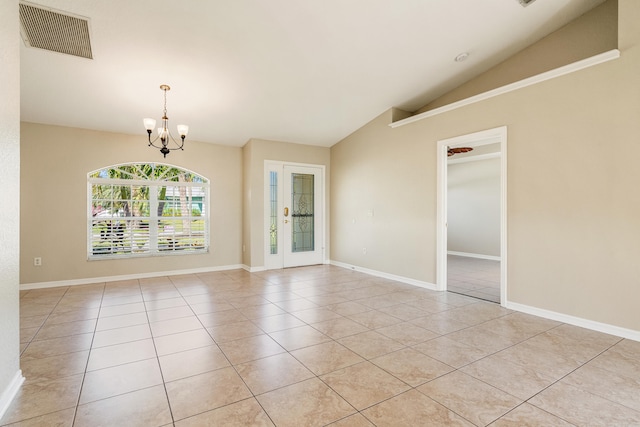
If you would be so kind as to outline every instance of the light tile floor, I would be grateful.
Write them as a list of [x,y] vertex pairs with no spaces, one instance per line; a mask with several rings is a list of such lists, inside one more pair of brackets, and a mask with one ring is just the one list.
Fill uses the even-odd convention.
[[498,303],[500,302],[500,261],[491,260],[468,257],[453,255],[447,255],[447,290],[456,293]]
[[504,309],[498,305],[450,293],[439,293],[331,266],[315,266],[251,274],[240,270],[25,291],[21,293],[22,370],[26,380],[0,425],[41,426],[356,426],[534,426],[640,426],[640,343]]

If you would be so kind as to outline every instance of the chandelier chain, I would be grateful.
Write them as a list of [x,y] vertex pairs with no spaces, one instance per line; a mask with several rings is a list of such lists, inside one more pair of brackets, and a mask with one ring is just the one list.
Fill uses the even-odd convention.
[[164,104],[163,115],[163,119],[166,119],[167,117],[167,88],[165,88],[163,89],[164,95]]

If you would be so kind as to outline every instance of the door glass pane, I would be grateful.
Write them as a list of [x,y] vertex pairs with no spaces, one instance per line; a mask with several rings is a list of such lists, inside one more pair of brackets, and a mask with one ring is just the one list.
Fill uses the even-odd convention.
[[292,228],[292,252],[301,252],[314,251],[314,174],[298,174],[294,173],[292,176]]
[[278,187],[277,176],[278,176],[277,172],[271,170],[270,175],[270,227],[269,231],[270,237],[270,254],[278,254],[278,211],[277,213],[278,207],[277,193]]

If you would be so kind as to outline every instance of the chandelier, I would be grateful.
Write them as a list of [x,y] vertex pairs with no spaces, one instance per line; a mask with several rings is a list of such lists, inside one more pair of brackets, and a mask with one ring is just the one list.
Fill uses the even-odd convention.
[[167,91],[171,90],[169,85],[164,84],[159,87],[164,93],[164,107],[162,119],[162,127],[157,128],[158,134],[152,141],[151,137],[156,124],[156,119],[148,118],[143,119],[143,122],[148,134],[149,145],[159,149],[165,158],[168,153],[173,150],[183,150],[184,142],[188,132],[188,125],[177,125],[177,130],[180,137],[180,141],[177,141],[171,134],[168,128],[168,122],[166,102]]

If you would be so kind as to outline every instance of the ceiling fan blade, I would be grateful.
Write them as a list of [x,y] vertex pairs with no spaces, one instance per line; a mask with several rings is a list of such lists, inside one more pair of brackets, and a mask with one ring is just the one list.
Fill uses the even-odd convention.
[[447,155],[450,156],[460,153],[464,153],[472,151],[474,149],[471,147],[456,147],[452,148],[448,148],[448,150]]

